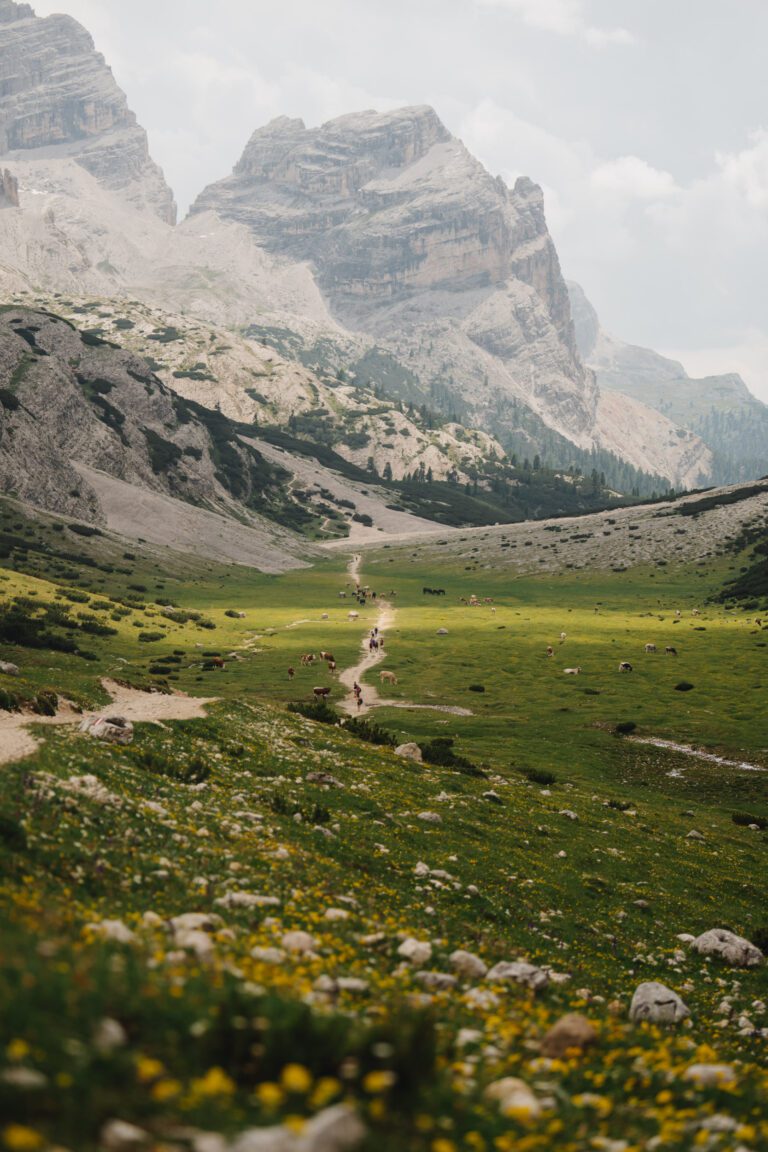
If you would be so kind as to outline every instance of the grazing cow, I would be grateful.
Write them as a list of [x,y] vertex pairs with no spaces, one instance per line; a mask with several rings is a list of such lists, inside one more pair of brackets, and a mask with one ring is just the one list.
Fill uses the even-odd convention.
[[306,653],[301,655],[300,661],[302,666],[307,666],[311,664],[315,661],[315,657],[314,653]]
[[394,672],[387,670],[382,670],[380,673],[380,682],[395,685],[398,683],[397,678]]
[[671,646],[665,646],[665,654],[677,656],[677,651],[675,647]]
[[631,663],[625,661],[619,662],[618,671],[622,673],[630,672],[634,669]]
[[334,661],[335,659],[334,655],[329,652],[321,650],[319,655],[321,660],[330,661]]
[[691,614],[693,616],[700,616],[700,610],[696,608],[693,608]]
[[566,668],[563,670],[564,674],[577,675],[581,673],[581,668],[577,666],[572,668]]
[[359,617],[359,613],[358,612],[353,610],[348,613],[348,619],[351,620],[357,619]]
[[491,613],[494,613],[495,615],[496,609],[495,607],[491,607]]
[[548,657],[553,657],[554,655],[554,650],[552,646],[548,644],[546,651],[547,658]]
[[681,616],[681,612],[678,608],[675,612],[675,617],[679,619]]
[[327,663],[328,669],[331,674],[335,673],[337,666],[335,660],[328,660]]
[[213,667],[221,669],[225,668],[225,663],[224,658],[217,656],[210,658],[209,662]]
[[293,679],[295,675],[295,671],[293,667],[289,667],[287,671],[288,671],[288,675],[289,681]]
[[346,598],[347,594],[346,591],[340,591],[338,594],[339,598]]
[[322,613],[321,616],[321,620],[325,620],[329,619],[329,614],[327,613]]
[[646,643],[644,647],[645,652],[648,654],[657,652],[657,646],[652,643]]
[[561,642],[564,642],[567,637],[567,635],[565,631],[561,631],[560,636],[560,638],[559,636]]
[[325,700],[330,694],[331,689],[328,687],[313,687],[313,693],[314,697],[318,700]]

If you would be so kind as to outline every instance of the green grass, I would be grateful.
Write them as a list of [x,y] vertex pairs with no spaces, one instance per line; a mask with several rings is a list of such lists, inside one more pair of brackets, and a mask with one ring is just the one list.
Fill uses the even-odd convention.
[[[0,603],[23,597],[107,622],[116,635],[86,635],[97,661],[46,650],[0,645],[0,657],[23,668],[8,686],[33,694],[47,687],[87,705],[107,702],[98,680],[105,674],[220,697],[206,720],[137,726],[134,745],[116,749],[87,740],[72,727],[40,729],[45,741],[36,756],[5,768],[0,810],[0,995],[6,1041],[0,1069],[33,1068],[45,1078],[37,1088],[20,1089],[0,1076],[0,1146],[14,1147],[4,1123],[21,1125],[31,1146],[96,1150],[101,1124],[116,1116],[146,1128],[155,1147],[182,1146],[179,1126],[228,1133],[310,1114],[345,1098],[366,1118],[365,1152],[526,1152],[643,1146],[759,1149],[768,1141],[759,1038],[738,1035],[740,1013],[766,1024],[753,1002],[768,998],[767,969],[734,972],[680,950],[677,934],[722,926],[756,939],[766,932],[766,833],[746,825],[768,816],[764,775],[718,767],[618,737],[615,725],[768,764],[768,729],[762,708],[763,640],[749,613],[704,604],[739,560],[719,558],[706,567],[519,577],[500,567],[469,572],[386,550],[366,558],[362,579],[380,592],[395,591],[396,622],[386,638],[386,664],[399,676],[394,698],[470,707],[472,717],[399,709],[377,710],[373,720],[401,740],[454,739],[453,751],[483,769],[477,778],[450,764],[415,764],[336,728],[287,712],[289,701],[309,701],[314,684],[336,685],[323,666],[300,667],[300,653],[331,648],[340,668],[352,663],[377,611],[369,603],[351,624],[343,557],[277,578],[163,554],[104,536],[81,539],[4,503],[0,531],[30,544],[2,561]],[[490,988],[496,998],[474,1004],[465,987],[429,995],[396,953],[403,934],[433,942],[427,969],[447,973],[452,950],[466,947],[489,962],[522,957],[571,976],[535,997],[517,986]],[[679,991],[691,1009],[691,1026],[672,1030],[629,1024],[625,1011],[637,982],[656,978]],[[600,1032],[596,1049],[552,1064],[537,1063],[541,1036],[564,1012],[584,1012]],[[166,927],[168,918],[190,910],[221,915],[208,959],[183,952]],[[482,1094],[489,1083],[511,1074],[529,1083],[545,1105],[540,1117],[504,1116]],[[298,927],[317,937],[317,956],[271,965],[251,955]],[[681,1078],[689,1063],[733,1062],[738,1081],[734,1090],[701,1087]],[[132,945],[105,943],[86,925],[118,918],[136,934]],[[278,902],[244,909],[216,903],[231,890],[262,894]],[[733,1116],[734,1128],[712,1144],[697,1136],[713,1114]],[[104,1017],[120,1022],[126,1042],[107,1052],[97,1039]],[[322,976],[360,978],[367,992],[322,993]],[[203,671],[207,653],[233,653],[224,670]],[[169,620],[157,601],[213,622]],[[470,593],[493,598],[496,611],[460,604]],[[307,1069],[304,1088],[288,1091],[295,1062]],[[450,876],[431,879],[415,872],[420,861]],[[422,586],[447,588],[445,598],[423,597]],[[733,1019],[722,1025],[725,994],[734,1002]],[[165,639],[142,644],[140,632],[162,632]],[[349,912],[347,919],[325,919],[328,907]],[[460,1045],[461,1028],[481,1034]],[[60,558],[78,550],[88,564]]]

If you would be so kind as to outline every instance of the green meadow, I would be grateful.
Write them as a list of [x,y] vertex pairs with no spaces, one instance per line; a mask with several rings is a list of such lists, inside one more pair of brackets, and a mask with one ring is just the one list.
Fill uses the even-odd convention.
[[[0,811],[0,993],[4,1037],[0,1051],[0,1146],[11,1151],[109,1148],[108,1125],[118,1119],[138,1127],[135,1148],[200,1152],[204,1132],[222,1137],[216,1152],[246,1128],[271,1126],[293,1140],[326,1108],[346,1104],[363,1119],[365,1152],[502,1152],[767,1148],[765,1044],[767,967],[736,970],[694,954],[677,935],[727,927],[767,949],[766,772],[729,767],[635,741],[658,737],[768,769],[764,636],[756,613],[709,601],[741,561],[719,556],[701,565],[528,575],[499,564],[470,570],[447,554],[436,564],[403,548],[364,553],[360,578],[396,608],[382,663],[363,682],[364,692],[386,667],[399,677],[385,697],[405,706],[377,708],[368,716],[400,742],[451,739],[459,764],[416,763],[286,709],[327,684],[337,705],[345,692],[322,664],[302,668],[301,653],[332,650],[340,670],[354,664],[379,608],[354,604],[342,552],[314,567],[274,577],[76,533],[2,505],[1,658],[19,665],[19,677],[3,676],[0,719],[48,690],[87,709],[108,703],[100,679],[218,698],[205,719],[137,725],[131,746],[102,745],[68,726],[40,728],[41,748],[30,758],[5,764]],[[481,978],[447,980],[457,948],[489,965],[522,958],[551,976],[543,991]],[[691,1017],[675,1027],[630,1022],[627,1012],[635,986],[653,979],[682,995]],[[595,1030],[594,1044],[545,1056],[542,1037],[567,1011],[583,1014]],[[523,1080],[534,1100],[502,1108],[487,1088],[507,1076]],[[421,966],[409,964],[397,950],[411,936],[431,947]],[[198,935],[187,937],[172,919],[200,913]],[[715,1063],[730,1071],[715,1081],[687,1070]],[[309,950],[292,952],[285,933],[309,932]],[[463,716],[408,705],[469,708]],[[424,587],[445,587],[445,597],[424,596]]]

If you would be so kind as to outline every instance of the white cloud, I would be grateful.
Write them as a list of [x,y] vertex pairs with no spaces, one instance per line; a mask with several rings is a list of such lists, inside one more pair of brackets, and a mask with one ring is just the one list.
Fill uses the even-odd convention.
[[655,168],[646,161],[636,156],[629,155],[599,164],[590,174],[590,187],[599,192],[611,193],[629,200],[653,200],[664,199],[672,195],[678,190],[673,176],[668,172]]
[[613,44],[633,44],[636,38],[626,28],[600,28],[590,25],[585,14],[583,0],[475,0],[480,7],[503,9],[518,17],[526,25],[535,29],[568,37],[576,37],[595,47],[603,47]]
[[762,129],[750,133],[751,146],[736,153],[716,153],[716,160],[724,182],[731,186],[737,194],[741,195],[751,207],[759,210],[768,208],[768,132]]

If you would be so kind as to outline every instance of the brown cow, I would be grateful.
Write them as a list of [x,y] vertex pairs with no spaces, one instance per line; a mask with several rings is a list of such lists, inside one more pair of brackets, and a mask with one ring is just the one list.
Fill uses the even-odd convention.
[[328,669],[331,674],[335,673],[337,666],[335,660],[328,660],[327,663]]
[[336,659],[332,653],[321,650],[319,654],[321,660],[329,661],[333,661]]
[[307,653],[301,655],[301,665],[306,666],[311,664],[315,661],[315,657],[314,653]]
[[548,644],[546,651],[547,658],[548,657],[553,657],[554,655],[554,650],[552,646]]
[[288,668],[288,675],[289,681],[293,679],[295,675],[295,671],[293,667],[292,666]]
[[326,699],[329,695],[331,690],[329,687],[313,687],[313,693],[316,699],[321,700]]
[[395,673],[388,670],[382,670],[380,673],[380,682],[396,685],[398,681]]

